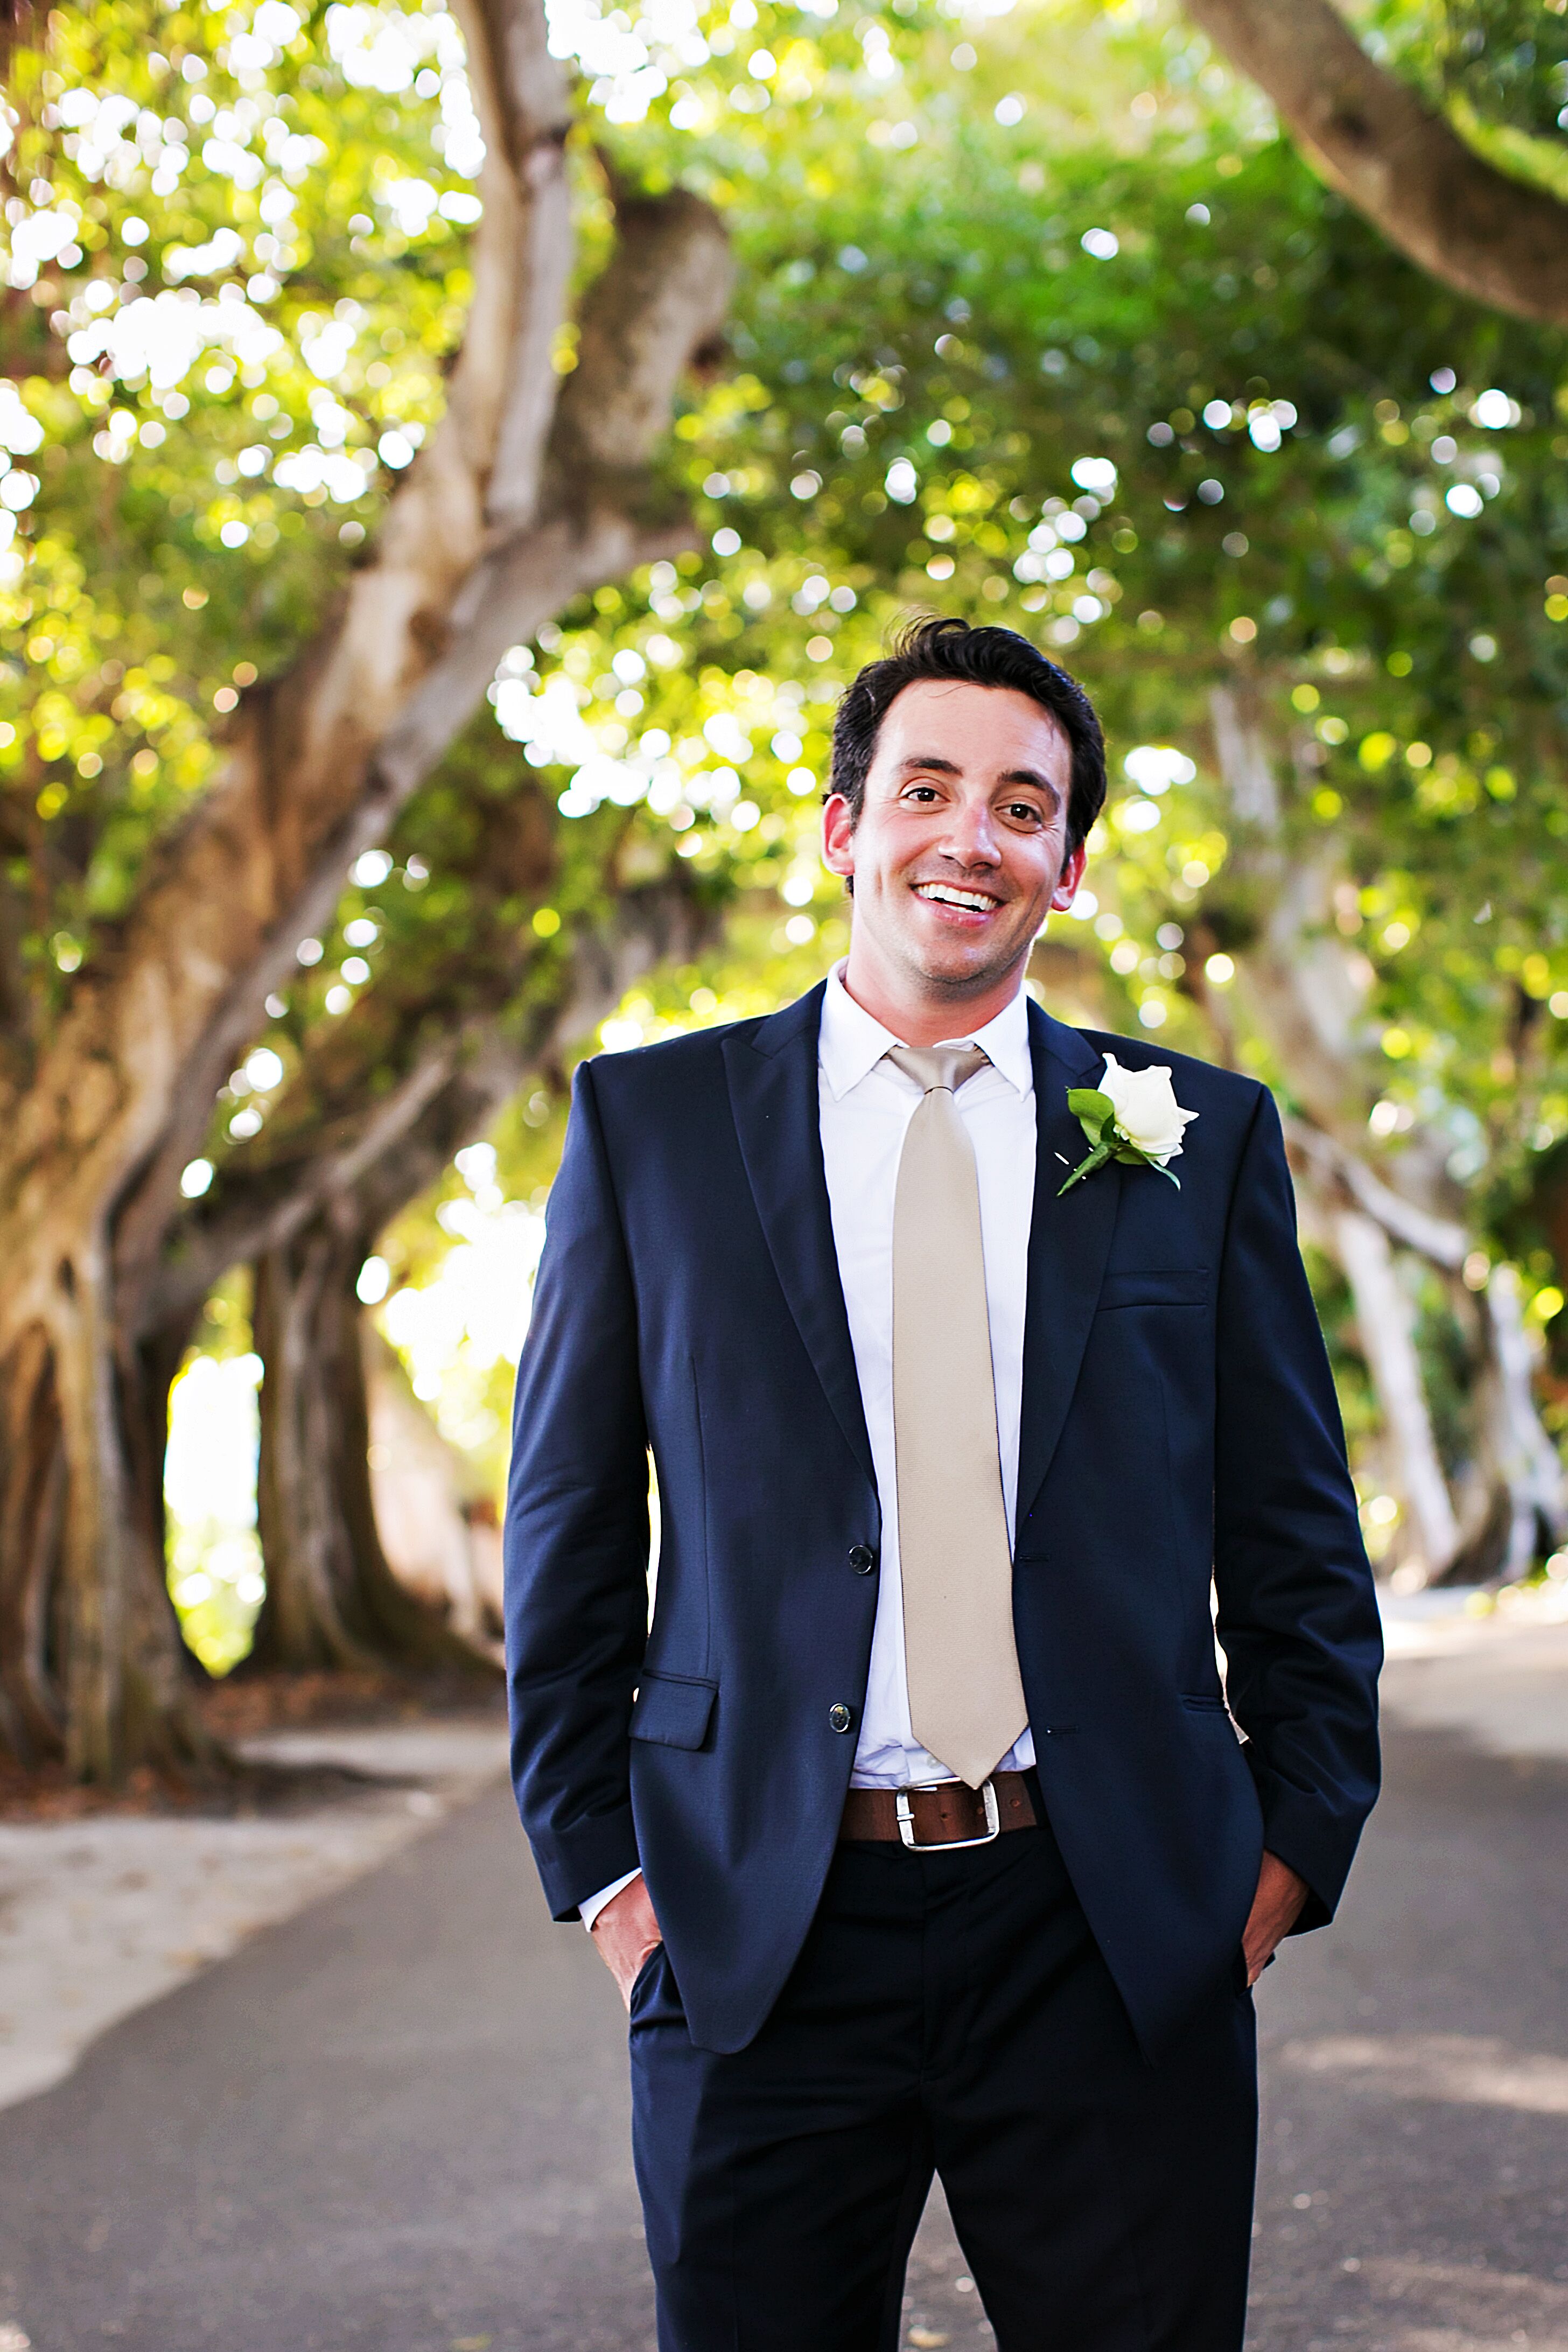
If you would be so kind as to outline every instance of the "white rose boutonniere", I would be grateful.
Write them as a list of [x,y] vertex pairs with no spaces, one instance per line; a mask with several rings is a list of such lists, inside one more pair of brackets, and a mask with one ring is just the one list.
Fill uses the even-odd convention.
[[1177,1104],[1168,1066],[1135,1070],[1123,1069],[1109,1053],[1099,1087],[1069,1089],[1067,1099],[1092,1150],[1059,1189],[1058,1196],[1110,1160],[1155,1168],[1180,1189],[1180,1181],[1167,1163],[1181,1154],[1184,1129],[1199,1115]]

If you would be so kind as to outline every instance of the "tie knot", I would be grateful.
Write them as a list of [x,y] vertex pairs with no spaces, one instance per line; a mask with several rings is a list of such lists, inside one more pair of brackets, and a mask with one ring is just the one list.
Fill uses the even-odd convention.
[[979,1046],[955,1045],[920,1049],[899,1046],[889,1049],[886,1058],[915,1080],[926,1095],[937,1090],[955,1092],[990,1061],[988,1056]]

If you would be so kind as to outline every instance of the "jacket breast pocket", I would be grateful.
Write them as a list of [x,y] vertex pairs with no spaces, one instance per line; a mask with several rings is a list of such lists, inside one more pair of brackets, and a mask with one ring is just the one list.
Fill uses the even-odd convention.
[[707,1738],[717,1696],[716,1682],[644,1672],[634,1704],[630,1726],[630,1738],[688,1750],[701,1748]]
[[1212,1278],[1207,1268],[1110,1272],[1102,1282],[1099,1303],[1100,1312],[1139,1307],[1203,1307],[1209,1302]]

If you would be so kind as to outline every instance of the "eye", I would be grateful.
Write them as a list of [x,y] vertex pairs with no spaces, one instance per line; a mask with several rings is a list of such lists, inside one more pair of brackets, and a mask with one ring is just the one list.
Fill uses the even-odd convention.
[[1037,804],[1024,803],[1016,803],[1007,805],[1004,813],[1013,821],[1021,824],[1038,825],[1045,824],[1045,814]]
[[928,783],[913,783],[906,787],[904,796],[906,800],[922,800],[928,803],[936,801],[939,795],[935,787]]

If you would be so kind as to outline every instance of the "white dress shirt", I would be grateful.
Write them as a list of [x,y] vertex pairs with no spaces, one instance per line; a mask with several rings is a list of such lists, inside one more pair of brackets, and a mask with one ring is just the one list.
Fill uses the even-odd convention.
[[[848,995],[839,965],[827,978],[819,1034],[819,1130],[837,1258],[881,1507],[880,1572],[867,1692],[851,1784],[895,1788],[952,1779],[952,1773],[914,1739],[908,1699],[899,1549],[892,1383],[892,1230],[896,1180],[907,1127],[921,1095],[917,1083],[884,1057],[901,1042]],[[1028,1253],[1035,1181],[1037,1127],[1026,1000],[1021,991],[992,1022],[942,1043],[977,1045],[992,1063],[961,1087],[955,1098],[976,1159],[1003,1493],[1010,1539],[1015,1530]],[[619,1878],[579,1906],[586,1926],[638,1873]],[[999,1769],[1023,1769],[1036,1761],[1032,1732],[1026,1727]]]
[[[867,1693],[852,1777],[854,1786],[900,1787],[953,1777],[913,1738],[908,1700],[899,1548],[892,1385],[892,1225],[897,1173],[908,1124],[921,1097],[918,1084],[884,1057],[900,1041],[855,1002],[844,986],[841,967],[829,975],[819,1040],[819,1114],[826,1183],[839,1273],[881,1507],[880,1575]],[[991,1023],[942,1043],[977,1045],[992,1063],[961,1087],[954,1099],[975,1152],[1004,1498],[1010,1538],[1016,1517],[1027,1259],[1034,1192],[1037,1130],[1026,1000],[1020,992]],[[1023,1769],[1036,1760],[1031,1733],[1026,1728],[1001,1769]]]

